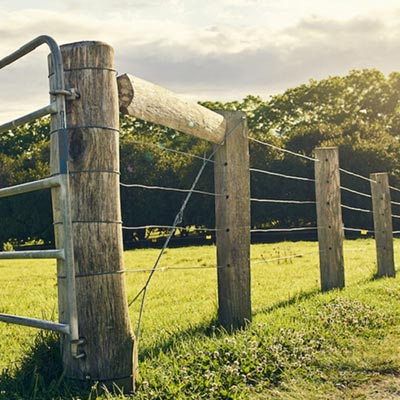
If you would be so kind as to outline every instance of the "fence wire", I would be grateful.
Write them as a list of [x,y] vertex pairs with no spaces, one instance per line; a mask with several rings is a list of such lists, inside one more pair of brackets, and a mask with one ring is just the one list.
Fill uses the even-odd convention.
[[306,159],[310,161],[316,162],[319,161],[318,159],[311,157],[285,149],[260,140],[256,139],[252,137],[248,137],[248,139],[257,143],[268,147],[273,148],[282,152],[284,152],[295,156],[301,158]]
[[[169,187],[159,186],[155,186],[140,184],[130,184],[122,183],[121,181],[120,185],[123,187],[128,188],[141,188],[151,190],[156,190],[169,191],[176,192],[189,193],[192,191],[189,189],[185,189]],[[204,191],[198,190],[193,190],[192,193],[200,194],[217,197],[218,196],[225,196],[222,194],[218,194],[211,192]]]
[[173,153],[178,154],[197,159],[208,162],[206,163],[208,164],[212,164],[216,163],[212,160],[213,159],[209,160],[204,157],[191,153],[174,149],[165,146],[161,144],[159,144],[143,141],[136,141],[134,140],[131,142],[140,145],[151,147],[155,147],[165,151]]
[[300,200],[272,199],[265,199],[251,198],[250,200],[253,202],[269,203],[286,204],[316,204],[316,202],[315,201],[307,200]]
[[315,182],[315,179],[305,177],[301,177],[297,176],[284,174],[270,171],[266,170],[264,170],[253,168],[249,168],[250,172],[254,172],[264,174],[281,177],[283,178],[296,180],[305,181]]
[[131,230],[136,231],[134,230],[153,229],[177,229],[187,231],[203,231],[216,232],[224,229],[209,228],[205,227],[198,228],[196,227],[187,227],[168,225],[144,225],[142,226],[122,226],[122,229],[127,230]]
[[[183,218],[183,214],[192,195],[204,170],[206,165],[210,162],[216,153],[221,147],[225,141],[215,147],[214,149],[208,157],[203,157],[203,162],[191,186],[190,190],[187,194],[175,218],[169,233],[159,254],[153,267],[150,272],[145,284],[135,297],[129,304],[130,307],[142,294],[142,299],[141,301],[138,322],[136,336],[136,340],[139,340],[142,319],[144,310],[145,300],[148,288],[153,276],[157,270],[162,257],[179,224],[182,223]],[[225,140],[243,123],[243,117],[239,122],[228,131],[225,136]]]
[[[209,157],[203,157],[190,153],[169,148],[160,144],[148,143],[149,142],[134,141],[138,144],[155,147],[174,153],[202,160],[203,163],[190,189],[184,189],[160,186],[154,186],[135,183],[131,184],[121,183],[121,187],[132,188],[141,188],[151,190],[161,190],[187,193],[180,209],[176,216],[172,225],[163,225],[123,226],[123,229],[131,230],[150,229],[168,229],[169,233],[165,240],[164,244],[152,268],[130,269],[125,270],[126,273],[142,273],[149,272],[149,275],[143,287],[129,303],[130,307],[142,294],[136,335],[139,339],[147,289],[156,271],[219,269],[225,266],[171,266],[159,267],[160,261],[172,237],[177,229],[192,231],[205,231],[216,232],[218,229],[206,228],[180,227],[185,209],[192,194],[195,193],[212,196],[223,196],[223,195],[195,189],[199,179],[206,165],[216,162],[211,160],[221,145],[217,146]],[[250,233],[286,233],[304,231],[317,231],[318,227],[313,226],[306,227],[251,229]],[[250,172],[264,174],[294,180],[311,182],[315,183],[315,179],[254,168],[250,168]],[[286,204],[316,204],[315,201],[308,200],[274,199],[267,198],[263,199],[257,198],[251,198],[251,202]],[[257,143],[291,155],[314,162],[318,162],[318,159],[294,152],[251,137],[248,139]],[[251,265],[274,262],[302,257],[308,254],[312,254],[319,253],[319,251],[312,251],[292,255],[251,261]],[[368,198],[373,198],[370,194],[366,193],[343,186],[339,186],[341,190],[354,194]],[[369,178],[345,169],[339,168],[340,172],[362,179],[369,182],[376,183]],[[372,213],[372,210],[340,204],[342,208],[354,211],[368,213]],[[347,231],[365,233],[374,233],[374,231],[369,229],[346,227],[344,225],[343,230]],[[226,135],[228,136],[240,125],[241,121]],[[400,218],[400,215],[393,214],[392,218]],[[389,186],[393,190],[400,191],[399,189]],[[400,203],[392,202],[392,204],[400,206]],[[393,231],[393,233],[400,233],[400,231]]]

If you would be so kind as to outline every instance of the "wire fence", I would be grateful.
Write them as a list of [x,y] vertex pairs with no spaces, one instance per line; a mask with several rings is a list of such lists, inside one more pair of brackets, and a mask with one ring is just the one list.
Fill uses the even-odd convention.
[[[147,290],[154,274],[158,272],[191,270],[192,271],[227,269],[227,266],[217,265],[175,265],[160,266],[160,261],[172,237],[177,230],[192,232],[215,232],[228,230],[205,227],[187,226],[181,226],[183,214],[190,198],[194,194],[204,195],[213,197],[226,196],[222,193],[216,193],[195,189],[205,166],[211,163],[215,163],[212,158],[221,146],[216,147],[209,157],[204,157],[178,150],[168,148],[163,145],[137,141],[137,144],[156,147],[160,149],[200,160],[203,162],[190,188],[188,189],[156,185],[148,185],[140,183],[121,183],[121,187],[129,189],[135,188],[137,189],[179,192],[187,194],[176,216],[172,225],[159,225],[123,226],[123,230],[156,230],[168,232],[163,246],[152,268],[129,268],[120,272],[127,273],[147,273],[148,276],[144,285],[129,303],[129,307],[141,297],[136,337],[139,338]],[[278,226],[256,227],[250,229],[250,234],[280,234],[306,232],[318,232],[318,227],[310,224],[306,226],[300,226],[282,227]],[[250,197],[251,202],[256,203],[294,205],[316,205],[316,201],[307,199],[267,198]],[[290,260],[314,254],[321,254],[320,249],[308,252],[304,252],[276,257],[253,259],[249,263],[253,266]],[[279,178],[315,183],[315,179],[310,177],[294,175],[257,168],[250,168],[250,173],[262,174]],[[308,161],[318,162],[318,159],[270,144],[254,138],[248,137],[251,141]],[[341,191],[367,199],[372,199],[372,194],[342,185],[340,189]],[[375,234],[374,229],[351,227],[344,225],[343,232],[351,232],[358,233],[362,236]],[[341,203],[341,208],[353,212],[359,212],[369,214],[373,213],[372,209],[364,208]],[[374,181],[357,173],[340,168],[340,172],[369,182]],[[393,219],[400,218],[400,215],[392,214]],[[399,234],[400,232],[394,230],[392,234]],[[392,204],[400,206],[400,203],[392,202]],[[391,187],[392,191],[398,189]]]
[[[194,193],[216,197],[225,195],[206,191],[176,188],[163,186],[148,185],[136,183],[131,184],[121,183],[121,187],[132,188],[139,188],[151,190],[158,190],[187,193]],[[284,204],[300,205],[305,204],[317,204],[314,200],[281,199],[263,198],[258,198],[252,197],[250,200],[255,203]],[[293,175],[257,168],[250,168],[250,172],[268,175],[282,178],[315,183],[315,179],[301,176]],[[261,145],[266,146],[302,159],[318,163],[318,159],[283,148],[249,136],[249,140]],[[280,232],[284,233],[311,230],[316,230],[316,227],[304,227],[276,228],[273,227],[269,228],[259,228],[251,229],[251,233],[265,233]],[[210,158],[202,157],[198,155],[174,149],[169,148],[163,145],[140,141],[133,141],[140,145],[152,146],[164,150],[209,162],[213,162]],[[162,230],[174,228],[172,225],[157,225],[127,226],[123,225],[123,230],[160,229]],[[175,226],[179,230],[191,232],[217,232],[217,228],[201,227],[190,226],[192,227]],[[345,192],[360,196],[365,198],[372,199],[372,195],[364,192],[341,185],[340,189]],[[370,209],[359,207],[342,203],[341,206],[345,210],[370,214],[374,212]],[[349,170],[343,168],[339,168],[340,172],[363,180],[369,182],[376,182],[369,178]],[[374,233],[372,229],[344,228],[345,231]],[[400,215],[392,214],[393,219],[400,219]],[[392,204],[400,206],[400,203],[392,201]],[[391,190],[400,190],[390,185]]]

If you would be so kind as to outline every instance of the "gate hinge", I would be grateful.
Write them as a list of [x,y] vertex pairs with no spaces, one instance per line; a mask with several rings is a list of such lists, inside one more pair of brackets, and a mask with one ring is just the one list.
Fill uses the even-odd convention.
[[80,98],[80,94],[77,89],[73,88],[69,88],[71,89],[56,90],[48,92],[52,95],[62,95],[66,96],[66,100],[73,101],[71,100],[76,100]]

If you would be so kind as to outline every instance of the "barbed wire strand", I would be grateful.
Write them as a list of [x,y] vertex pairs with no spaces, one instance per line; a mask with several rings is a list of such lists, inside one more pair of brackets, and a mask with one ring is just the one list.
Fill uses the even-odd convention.
[[[226,266],[166,266],[164,267],[158,267],[155,271],[166,272],[164,271],[192,270],[215,269],[229,268]],[[250,261],[250,265],[255,265],[264,263],[268,263],[288,259],[295,258],[299,258],[306,255],[311,254],[317,254],[320,252],[317,250],[313,250],[315,251],[305,252],[289,256],[275,257],[267,259],[263,258],[260,260],[254,260]],[[122,271],[125,273],[137,273],[150,272],[154,269],[150,268],[145,268],[141,269],[129,269]]]
[[282,177],[287,179],[291,179],[305,181],[315,182],[315,179],[303,177],[296,176],[292,175],[288,175],[280,173],[264,170],[254,168],[250,168],[249,171],[251,172],[255,172],[270,175]]
[[343,227],[343,230],[346,231],[350,231],[359,232],[363,231],[369,233],[375,233],[375,231],[374,230],[359,228]]
[[389,188],[395,191],[400,192],[400,189],[389,185]]
[[248,139],[257,143],[267,146],[286,153],[305,159],[315,162],[319,161],[318,159],[311,157],[298,153],[285,149],[257,139],[250,137],[248,137]]
[[392,214],[391,217],[396,219],[400,219],[400,215]]
[[289,256],[277,257],[266,259],[262,258],[261,260],[251,261],[251,265],[255,265],[264,263],[268,263],[282,260],[289,259],[298,258],[302,257],[306,255],[313,254],[318,254],[319,252],[319,250],[315,250],[313,251],[305,252]]
[[364,176],[342,168],[339,168],[339,171],[344,173],[358,178],[369,182],[375,183],[377,182],[369,178]]
[[[143,287],[135,297],[129,304],[130,307],[136,299],[142,294],[143,294],[141,303],[140,308],[137,329],[136,336],[136,340],[139,340],[140,334],[141,325],[144,309],[145,300],[148,287],[155,272],[157,271],[159,263],[168,245],[176,230],[177,225],[181,223],[183,217],[183,213],[186,207],[191,196],[192,192],[189,192],[183,202],[180,209],[176,215],[173,224],[161,250],[151,271]],[[193,183],[191,188],[194,189],[206,165],[206,161],[204,161]]]
[[251,198],[250,200],[254,202],[276,203],[291,204],[316,204],[316,202],[314,201],[310,201],[306,200],[302,201],[298,200],[294,200],[276,199],[265,199]]
[[[205,158],[191,153],[178,150],[167,147],[160,144],[153,143],[142,141],[137,141],[133,140],[132,143],[143,145],[151,147],[156,147],[166,151],[171,152],[177,154],[184,155],[189,157],[198,159],[204,161],[207,159]],[[207,160],[207,163],[215,163],[215,161],[211,160]]]
[[223,229],[218,230],[214,228],[205,228],[187,227],[168,225],[145,225],[143,226],[122,226],[122,229],[127,230],[133,230],[154,229],[173,229],[173,228],[181,230],[190,231],[206,231],[215,232]]
[[139,340],[140,335],[141,323],[143,315],[145,301],[147,290],[153,276],[156,271],[160,261],[169,243],[175,232],[177,225],[181,223],[183,218],[183,214],[194,190],[206,166],[224,143],[227,138],[243,123],[243,118],[225,134],[225,140],[221,143],[214,147],[214,149],[209,156],[203,158],[203,162],[191,186],[190,192],[186,196],[182,204],[180,209],[176,215],[171,229],[168,236],[165,241],[163,246],[149,275],[143,287],[135,297],[129,304],[130,307],[133,303],[133,302],[137,300],[142,293],[143,293],[140,307],[139,314],[136,336],[136,340]]
[[400,206],[400,202],[392,201],[391,200],[391,204],[396,206]]
[[[160,267],[156,268],[156,271],[165,272],[163,271],[174,270],[194,270],[211,269],[215,269],[228,268],[225,266],[166,266],[164,267]],[[150,272],[154,269],[152,268],[145,268],[141,269],[132,269],[124,270],[124,272],[129,273],[135,273]]]
[[341,207],[349,210],[357,211],[367,213],[372,213],[372,210],[360,208],[350,206],[342,204],[341,203]]
[[[184,210],[185,210],[192,193],[193,192],[189,192],[183,202],[180,209],[176,215],[171,229],[158,256],[154,265],[150,272],[145,284],[134,300],[130,302],[129,306],[131,306],[136,299],[143,293],[139,314],[137,330],[136,335],[136,340],[139,340],[141,325],[144,309],[145,300],[148,287],[154,274],[157,270],[160,261],[168,245],[176,230],[177,225],[182,222],[183,214]],[[204,161],[193,183],[191,188],[194,189],[206,165],[206,161]]]
[[[183,189],[170,187],[156,186],[152,186],[141,184],[130,184],[122,183],[121,181],[120,185],[123,187],[130,188],[141,188],[151,190],[157,190],[172,191],[176,192],[189,193],[191,189]],[[210,192],[198,190],[193,190],[192,193],[202,194],[216,197],[217,196],[225,196],[222,194],[218,194]]]
[[[369,198],[372,198],[372,195],[362,192],[358,191],[342,186],[340,186],[340,190],[341,189],[348,192],[362,196]],[[400,203],[399,204],[400,206]]]
[[259,233],[278,232],[287,232],[298,231],[313,230],[317,230],[317,227],[301,227],[299,228],[278,228],[258,229],[253,229],[249,231],[252,233]]

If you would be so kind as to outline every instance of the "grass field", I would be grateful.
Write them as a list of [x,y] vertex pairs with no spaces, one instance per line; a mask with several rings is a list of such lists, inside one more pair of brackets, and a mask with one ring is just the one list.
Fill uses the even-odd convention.
[[[221,331],[215,324],[217,309],[216,269],[165,270],[156,273],[148,291],[142,327],[139,355],[140,365],[139,399],[209,399],[273,399],[400,398],[400,323],[400,278],[373,280],[376,267],[374,242],[370,239],[345,241],[346,290],[319,294],[318,244],[313,242],[289,242],[252,246],[252,287],[253,323],[245,330],[232,335]],[[73,395],[74,391],[60,376],[60,366],[54,336],[39,335],[37,330],[0,323],[0,399],[18,399],[97,398],[95,387],[92,392]],[[57,318],[55,266],[52,261],[0,261],[0,312],[53,319]],[[168,249],[160,266],[215,266],[215,246]],[[126,269],[151,268],[159,250],[150,249],[125,252]],[[148,272],[127,274],[128,300],[132,299],[145,283]],[[132,324],[136,330],[139,304],[134,303],[130,309]],[[396,240],[396,262],[400,263],[400,240]],[[117,395],[105,394],[98,398],[117,398]],[[262,260],[288,258],[267,262]]]

